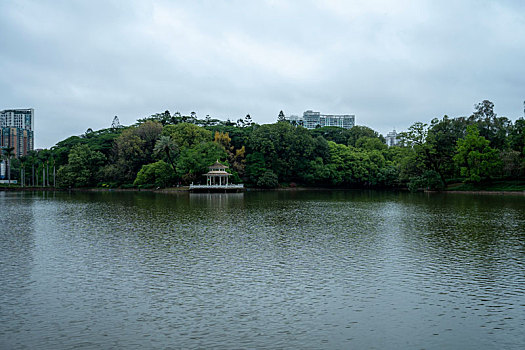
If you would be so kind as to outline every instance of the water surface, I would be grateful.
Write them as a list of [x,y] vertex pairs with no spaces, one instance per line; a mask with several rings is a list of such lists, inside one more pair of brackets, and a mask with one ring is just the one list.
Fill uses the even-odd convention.
[[340,191],[334,192],[250,192],[242,194],[64,193],[0,192],[0,349],[129,348],[313,348],[516,349],[525,348],[525,201],[524,197],[450,194],[446,195]]

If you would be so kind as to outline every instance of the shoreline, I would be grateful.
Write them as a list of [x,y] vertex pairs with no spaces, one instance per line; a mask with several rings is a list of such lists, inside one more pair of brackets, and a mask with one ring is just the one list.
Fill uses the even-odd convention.
[[525,191],[489,191],[485,190],[475,191],[470,190],[464,191],[452,190],[448,190],[450,191],[423,191],[426,193],[438,193],[465,194],[469,194],[490,195],[521,195],[525,196]]
[[[65,189],[49,187],[0,187],[0,192],[5,191],[21,192],[30,191],[66,192],[142,192],[165,193],[190,193],[189,186],[183,186],[179,187],[145,189],[131,188],[127,189],[117,188],[112,189],[108,188],[75,188]],[[342,188],[310,187],[284,187],[280,188],[271,189],[253,188],[246,188],[244,192],[256,192],[279,191],[287,191],[291,192],[298,191],[360,191],[367,190],[391,192],[407,192],[407,189],[386,189]],[[518,195],[525,196],[525,191],[489,191],[485,190],[475,191],[470,190],[464,191],[452,190],[446,191],[436,191],[426,190],[422,193],[437,194],[466,194],[489,195]]]

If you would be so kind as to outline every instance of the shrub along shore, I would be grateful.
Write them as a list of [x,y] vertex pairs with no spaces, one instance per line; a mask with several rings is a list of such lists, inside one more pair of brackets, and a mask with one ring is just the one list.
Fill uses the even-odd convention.
[[115,124],[111,128],[95,131],[89,129],[82,135],[69,137],[49,149],[35,151],[17,160],[3,154],[8,159],[11,177],[31,189],[40,190],[42,185],[64,189],[82,188],[150,190],[171,189],[194,183],[203,183],[207,167],[217,160],[229,167],[231,183],[244,183],[248,188],[270,189],[277,188],[386,189],[477,191],[503,191],[519,192],[525,190],[525,121],[522,117],[514,122],[494,114],[494,106],[489,100],[476,105],[473,115],[453,118],[446,116],[434,119],[428,123],[416,122],[405,132],[400,133],[400,146],[387,147],[383,136],[366,126],[355,126],[350,129],[327,127],[309,130],[282,119],[273,124],[257,125],[249,115],[235,122],[208,118],[201,120],[193,113],[188,116],[166,112],[139,119],[136,124],[125,127]]

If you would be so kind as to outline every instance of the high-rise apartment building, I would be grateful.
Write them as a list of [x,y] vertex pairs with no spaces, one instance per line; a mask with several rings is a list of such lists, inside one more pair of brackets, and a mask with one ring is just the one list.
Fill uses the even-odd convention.
[[16,158],[26,155],[30,151],[34,149],[34,109],[11,109],[0,111],[0,148],[4,148],[13,147],[14,154]]
[[333,126],[340,127],[348,129],[352,128],[355,124],[355,115],[338,115],[322,114],[319,112],[308,110],[304,112],[302,117],[295,115],[291,115],[287,120],[292,123],[303,126],[308,129],[314,129],[320,127],[329,126]]

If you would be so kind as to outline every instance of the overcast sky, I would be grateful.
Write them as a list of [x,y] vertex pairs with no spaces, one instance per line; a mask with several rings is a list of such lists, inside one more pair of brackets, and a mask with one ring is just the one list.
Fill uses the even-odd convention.
[[97,129],[109,127],[115,114],[125,126],[133,123],[139,118],[167,110],[187,114],[194,110],[200,118],[207,116],[235,120],[249,113],[258,124],[275,122],[280,109],[290,116],[311,109],[331,114],[356,114],[356,124],[368,126],[384,134],[395,127],[399,132],[417,121],[429,122],[433,117],[471,115],[475,103],[488,99],[495,103],[496,112],[513,120],[522,116],[525,97],[525,1],[402,1],[345,1],[341,0],[303,1],[129,1],[47,1],[1,0],[0,5],[0,108],[35,108],[35,148],[50,147],[67,136],[83,134],[88,128]]

